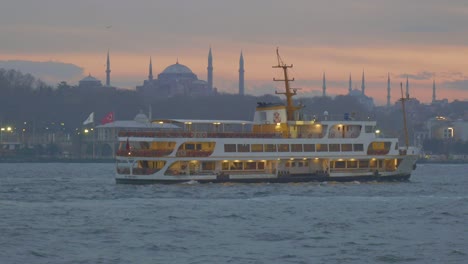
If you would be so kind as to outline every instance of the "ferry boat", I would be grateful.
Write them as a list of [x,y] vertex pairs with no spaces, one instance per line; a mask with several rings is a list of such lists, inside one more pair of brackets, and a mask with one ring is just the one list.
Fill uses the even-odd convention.
[[[116,182],[137,184],[198,182],[203,183],[238,182],[244,183],[265,182],[276,183],[317,181],[321,182],[342,181],[379,181],[408,180],[417,160],[417,149],[409,146],[399,147],[398,138],[386,138],[380,135],[376,122],[354,115],[344,114],[340,119],[325,112],[306,121],[297,114],[301,106],[294,105],[292,98],[297,92],[289,86],[288,69],[293,65],[286,65],[277,52],[278,65],[272,67],[281,69],[284,77],[283,81],[285,85],[284,92],[275,92],[286,96],[286,104],[278,104],[261,102],[257,105],[253,121],[233,120],[204,120],[170,119],[153,120],[153,123],[177,125],[178,129],[139,132],[129,131],[121,131],[118,136],[119,146],[116,155]],[[403,115],[405,98],[402,97]],[[404,119],[406,132],[406,117]]]

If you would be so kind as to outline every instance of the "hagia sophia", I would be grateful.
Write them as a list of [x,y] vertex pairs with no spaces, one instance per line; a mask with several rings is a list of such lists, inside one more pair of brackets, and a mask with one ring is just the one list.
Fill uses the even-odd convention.
[[[160,98],[166,98],[179,95],[190,96],[209,96],[217,94],[217,88],[213,86],[213,58],[211,49],[210,47],[208,55],[207,80],[201,80],[194,74],[190,68],[176,61],[176,63],[168,66],[154,79],[152,67],[152,61],[150,57],[148,75],[148,79],[144,80],[142,85],[136,86],[136,91],[145,97]],[[90,75],[79,81],[78,87],[86,89],[104,87],[111,87],[110,80],[110,62],[109,53],[107,53],[106,84],[102,85],[101,81]],[[239,94],[244,96],[244,61],[242,52],[241,51],[239,63]]]

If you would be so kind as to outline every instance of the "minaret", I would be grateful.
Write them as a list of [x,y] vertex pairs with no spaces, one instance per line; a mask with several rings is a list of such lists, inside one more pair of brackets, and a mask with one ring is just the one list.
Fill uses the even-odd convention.
[[239,63],[239,95],[244,95],[244,62],[243,55],[242,51],[241,51]]
[[212,57],[212,53],[211,48],[210,46],[208,57],[207,77],[207,80],[210,91],[214,90],[213,89],[213,70]]
[[436,91],[435,78],[433,81],[433,89],[432,102],[434,103],[436,100]]
[[365,95],[365,80],[364,71],[363,69],[362,78],[362,83],[361,85],[362,95]]
[[350,72],[349,79],[349,94],[351,94],[352,90],[352,79],[351,74]]
[[409,98],[409,83],[408,76],[407,74],[406,83],[406,98]]
[[111,70],[110,69],[110,64],[109,51],[108,49],[107,57],[107,61],[106,76],[106,86],[110,86],[110,74]]
[[325,71],[323,74],[323,81],[322,85],[323,95],[321,96],[326,97],[326,82]]
[[152,59],[150,56],[149,71],[148,80],[151,81],[153,80],[152,65]]
[[390,107],[391,101],[390,103],[391,99],[390,93],[391,95],[390,79],[389,73],[388,72],[387,88],[387,107]]

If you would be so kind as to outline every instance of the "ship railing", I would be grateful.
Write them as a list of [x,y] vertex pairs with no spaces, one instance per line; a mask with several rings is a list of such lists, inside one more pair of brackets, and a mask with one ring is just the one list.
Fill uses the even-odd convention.
[[356,172],[367,173],[371,173],[369,172],[375,173],[375,171],[386,172],[391,172],[396,171],[396,169],[395,167],[391,167],[387,166],[383,168],[332,168],[331,167],[330,172],[339,172],[337,173],[343,172],[343,173],[347,172],[351,172],[356,173]]
[[143,149],[133,149],[129,150],[121,149],[116,151],[116,155],[118,156],[122,156],[141,157],[157,157],[166,156],[172,153],[173,150],[153,150]]
[[193,150],[178,150],[176,154],[177,157],[207,157],[211,155],[213,151],[194,150]]
[[368,150],[367,153],[369,155],[387,155],[389,153],[390,149],[385,149],[387,150]]
[[299,138],[322,138],[325,136],[321,133],[298,133],[296,137]]
[[300,121],[317,121],[315,122],[322,121],[375,121],[375,118],[369,116],[356,113],[345,113],[341,114],[323,114],[317,115],[311,114],[307,114],[303,116]]
[[134,175],[150,175],[155,173],[159,171],[161,169],[145,168],[133,168],[132,172],[133,172]]
[[213,132],[191,131],[147,131],[143,132],[139,131],[120,131],[118,135],[120,137],[139,137],[162,138],[278,138],[283,137],[278,133],[264,133],[242,132]]
[[225,174],[250,174],[254,173],[259,174],[267,174],[267,170],[266,172],[263,168],[263,170],[222,170],[221,172]]
[[360,172],[364,173],[373,172],[377,169],[375,168],[332,168],[331,167],[330,172],[340,173],[338,172],[354,172],[352,173]]
[[191,171],[187,173],[186,171],[182,171],[175,169],[170,169],[165,172],[164,175],[176,176],[181,175],[200,175],[198,176],[207,175],[214,175],[216,174],[212,171],[202,171],[194,172],[196,171]]
[[337,138],[341,139],[344,138],[358,138],[360,134],[360,132],[345,133],[344,135],[341,133],[329,132],[328,137],[329,138]]
[[117,168],[117,173],[120,174],[130,174],[130,168]]

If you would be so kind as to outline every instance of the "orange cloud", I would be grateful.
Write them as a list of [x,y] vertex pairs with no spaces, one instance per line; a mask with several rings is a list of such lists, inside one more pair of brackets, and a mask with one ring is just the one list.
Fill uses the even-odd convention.
[[[396,46],[390,47],[369,45],[364,47],[310,46],[282,46],[279,51],[285,63],[294,65],[290,75],[305,84],[304,93],[321,92],[322,73],[326,72],[327,82],[327,93],[332,94],[347,93],[349,73],[352,74],[353,84],[360,89],[361,74],[364,69],[367,84],[366,93],[374,97],[376,101],[382,104],[386,102],[387,72],[392,75],[392,101],[399,97],[399,82],[405,80],[394,77],[403,74],[416,74],[423,71],[434,73],[438,84],[437,97],[451,100],[468,98],[468,88],[455,91],[441,85],[445,82],[460,81],[468,74],[464,73],[468,59],[468,47],[443,45],[431,46]],[[277,63],[275,51],[276,47],[257,44],[217,42],[217,45],[212,45],[214,69],[214,84],[220,91],[237,92],[237,88],[240,51],[242,47],[245,63],[245,83],[257,86],[274,87],[279,85],[271,81],[273,77],[281,77],[281,72],[271,68]],[[153,63],[153,72],[155,76],[177,60],[192,69],[199,79],[206,80],[206,74],[208,47],[198,47],[189,49],[147,52],[122,52],[118,50],[111,50],[111,82],[118,87],[120,83],[126,83],[125,88],[133,88],[147,78],[149,58],[151,55]],[[100,53],[52,53],[30,54],[0,54],[0,60],[16,59],[36,61],[57,61],[75,64],[84,68],[85,74],[90,73],[101,80],[105,80],[106,57],[107,49]],[[410,80],[411,93],[425,103],[432,99],[432,80]],[[257,93],[258,91],[247,85],[246,89],[248,93]],[[460,74],[447,74],[449,72],[455,72]],[[77,82],[79,80],[64,80]]]

